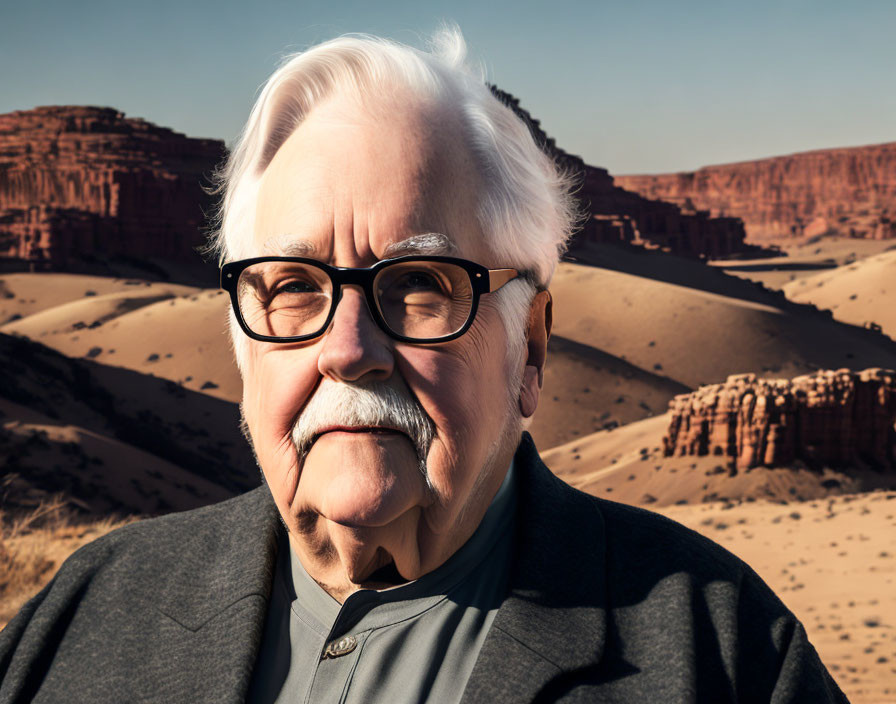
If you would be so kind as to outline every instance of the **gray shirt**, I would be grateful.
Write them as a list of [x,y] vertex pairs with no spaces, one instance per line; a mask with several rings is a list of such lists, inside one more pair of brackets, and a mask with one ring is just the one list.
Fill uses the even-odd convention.
[[390,702],[459,702],[486,635],[507,592],[513,541],[513,522],[516,497],[512,466],[474,535],[441,567],[413,582],[382,590],[361,590],[350,595],[341,606],[309,576],[284,539],[280,548],[263,638],[247,701],[255,703],[286,702]]

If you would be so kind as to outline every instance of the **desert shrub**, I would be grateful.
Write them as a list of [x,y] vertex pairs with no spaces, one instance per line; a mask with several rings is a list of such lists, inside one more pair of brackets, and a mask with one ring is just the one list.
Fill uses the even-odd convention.
[[120,526],[133,521],[137,517],[88,517],[76,513],[63,498],[57,497],[45,501],[31,511],[12,514],[0,509],[0,629],[18,612],[23,604],[47,584],[66,558],[80,547]]

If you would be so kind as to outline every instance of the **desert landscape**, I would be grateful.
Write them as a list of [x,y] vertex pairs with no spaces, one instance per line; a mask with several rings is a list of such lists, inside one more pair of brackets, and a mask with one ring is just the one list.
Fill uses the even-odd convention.
[[[656,199],[661,186],[622,178],[626,192],[605,172],[588,166],[591,224],[575,241],[553,280],[554,324],[542,401],[530,430],[549,467],[572,485],[592,494],[657,511],[715,540],[750,564],[802,620],[822,658],[853,703],[896,702],[896,332],[896,242],[877,210],[873,234],[773,231],[758,248],[744,244],[744,226],[713,215],[688,213],[677,185],[675,205]],[[258,469],[238,426],[241,385],[227,334],[228,297],[209,284],[214,268],[155,258],[151,267],[107,252],[102,259],[76,262],[71,248],[62,256],[52,250],[67,222],[58,212],[30,214],[23,197],[50,198],[12,179],[0,184],[0,210],[16,211],[6,236],[40,232],[30,243],[49,250],[38,257],[17,244],[7,258],[32,265],[8,266],[0,275],[0,575],[0,623],[5,623],[78,546],[128,521],[212,503],[259,484]],[[138,213],[140,203],[122,190],[116,197]],[[67,202],[64,209],[94,207],[89,192],[81,203]],[[36,268],[33,262],[64,261],[66,266]],[[667,221],[693,238],[672,237]],[[109,238],[113,228],[105,218],[97,225]],[[176,158],[184,162],[184,142],[177,138]],[[12,135],[6,119],[6,145],[25,137]],[[713,238],[726,240],[721,259]],[[160,134],[137,124],[141,134]]]

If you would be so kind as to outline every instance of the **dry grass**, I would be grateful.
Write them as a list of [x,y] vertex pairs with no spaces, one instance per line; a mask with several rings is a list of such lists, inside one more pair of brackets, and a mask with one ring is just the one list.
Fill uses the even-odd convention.
[[79,516],[61,496],[44,501],[30,512],[12,514],[0,508],[0,629],[12,618],[24,603],[40,590],[52,577],[65,559],[78,548],[122,525],[134,521],[138,517],[114,517],[100,518]]

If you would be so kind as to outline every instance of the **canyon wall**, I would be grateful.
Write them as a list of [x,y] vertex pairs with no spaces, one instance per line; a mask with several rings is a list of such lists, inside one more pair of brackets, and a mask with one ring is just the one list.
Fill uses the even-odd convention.
[[882,470],[896,470],[896,370],[868,369],[859,372],[841,369],[824,371],[788,380],[759,379],[753,374],[730,376],[725,383],[702,387],[694,392],[676,397],[669,403],[672,416],[663,444],[665,456],[689,456],[716,455],[740,470],[760,466],[785,466],[799,459],[811,467],[847,467],[863,465]]
[[586,164],[582,159],[563,150],[542,129],[539,121],[521,106],[518,98],[491,85],[492,93],[524,121],[536,142],[560,167],[573,177],[576,183],[575,192],[583,216],[582,227],[570,244],[571,253],[588,242],[640,242],[667,249],[675,253],[701,257],[723,257],[749,250],[743,223],[737,217],[715,216],[710,213],[628,190],[604,169]]
[[212,208],[212,200],[203,190],[213,169],[226,154],[223,141],[191,138],[106,107],[52,106],[0,115],[0,256],[20,258],[43,268],[65,268],[71,258],[99,254],[185,259],[198,257],[194,249],[204,243],[205,213]]
[[830,233],[853,237],[883,239],[896,238],[896,142],[870,146],[821,150],[753,161],[705,167],[693,172],[657,175],[616,176],[616,183],[645,197],[662,199],[689,208],[704,210],[715,216],[734,216],[742,219],[751,240],[781,239]]

